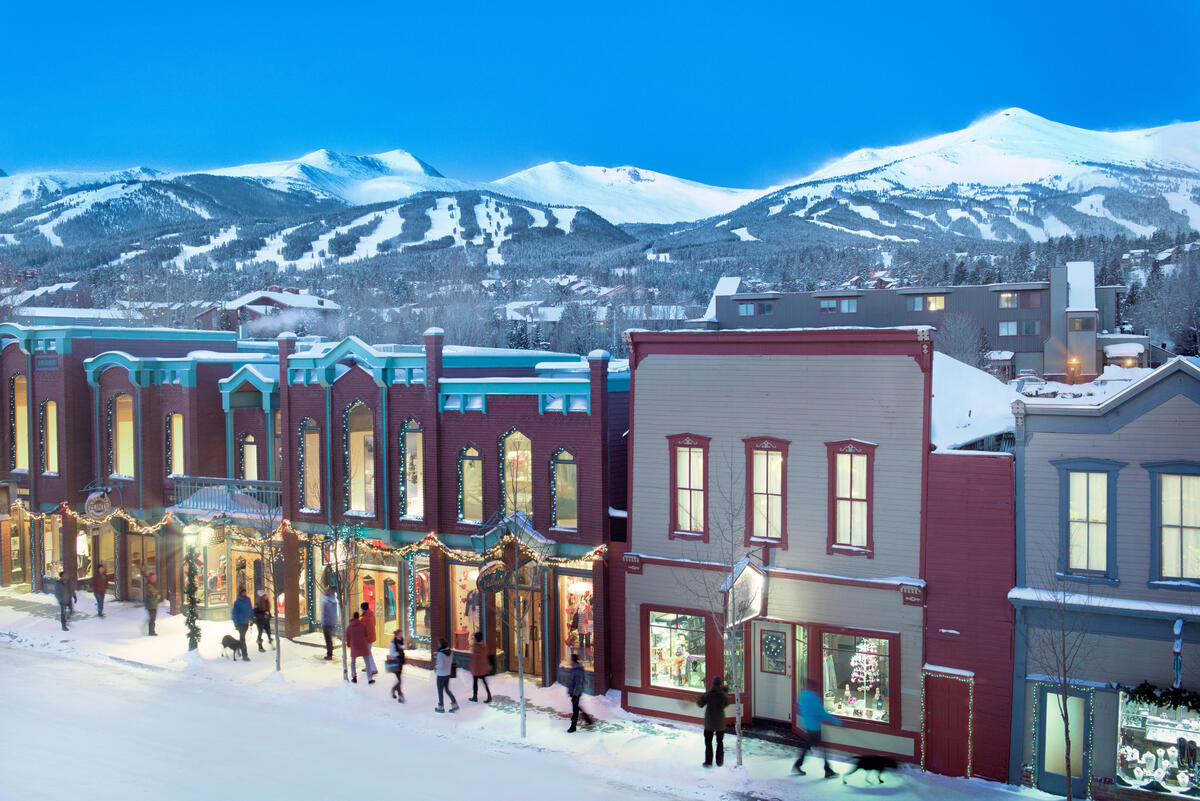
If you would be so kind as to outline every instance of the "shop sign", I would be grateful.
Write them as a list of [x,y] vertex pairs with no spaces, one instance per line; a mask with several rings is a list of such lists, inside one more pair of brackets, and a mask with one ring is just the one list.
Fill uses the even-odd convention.
[[476,581],[477,588],[480,592],[493,593],[503,591],[510,583],[510,572],[506,564],[501,559],[484,564],[480,569]]
[[102,520],[111,514],[112,508],[111,502],[107,494],[103,492],[93,492],[87,497],[84,508],[85,512],[88,517],[98,521]]
[[910,584],[901,584],[900,589],[903,605],[920,606],[924,606],[925,602],[925,591],[923,586]]

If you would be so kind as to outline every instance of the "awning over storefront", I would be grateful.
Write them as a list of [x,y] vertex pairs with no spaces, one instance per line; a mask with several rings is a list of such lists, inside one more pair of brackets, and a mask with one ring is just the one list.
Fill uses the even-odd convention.
[[471,540],[476,553],[483,554],[507,537],[515,539],[519,548],[540,561],[550,557],[559,555],[559,543],[543,535],[535,529],[529,517],[522,512],[518,511],[500,519],[482,529],[480,533],[471,536]]

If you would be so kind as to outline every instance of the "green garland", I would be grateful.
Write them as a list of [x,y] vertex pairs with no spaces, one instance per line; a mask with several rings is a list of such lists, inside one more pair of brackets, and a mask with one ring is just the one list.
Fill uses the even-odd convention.
[[1125,694],[1128,700],[1153,706],[1176,709],[1184,708],[1195,713],[1200,713],[1200,693],[1182,688],[1158,688],[1146,681],[1135,687],[1118,686],[1120,690]]
[[195,561],[197,555],[194,547],[189,547],[187,557],[186,582],[185,586],[186,602],[184,614],[185,624],[187,631],[189,650],[196,650],[201,637],[201,631],[197,623],[197,594],[196,567]]

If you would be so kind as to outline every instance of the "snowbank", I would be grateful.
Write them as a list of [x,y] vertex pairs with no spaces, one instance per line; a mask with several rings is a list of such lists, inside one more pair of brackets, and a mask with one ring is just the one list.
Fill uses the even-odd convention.
[[1010,404],[1022,397],[1015,390],[984,371],[972,367],[940,352],[935,352],[933,371],[932,426],[931,439],[939,451],[958,448],[982,438],[1015,430]]

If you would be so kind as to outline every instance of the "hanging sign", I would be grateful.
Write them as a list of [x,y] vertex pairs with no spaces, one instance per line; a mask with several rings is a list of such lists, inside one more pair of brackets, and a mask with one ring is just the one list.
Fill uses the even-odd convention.
[[506,564],[501,559],[484,564],[480,569],[476,581],[476,588],[482,592],[493,593],[502,591],[510,584],[510,572]]
[[726,625],[732,627],[762,615],[765,611],[766,585],[766,575],[762,569],[751,563],[748,556],[733,566],[729,575],[720,587],[720,591],[725,593]]

